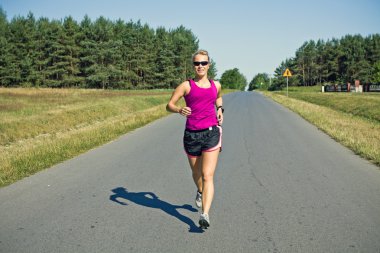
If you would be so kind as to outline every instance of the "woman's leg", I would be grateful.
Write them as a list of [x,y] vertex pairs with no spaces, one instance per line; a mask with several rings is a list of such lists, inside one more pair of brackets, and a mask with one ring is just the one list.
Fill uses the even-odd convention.
[[202,174],[203,190],[202,195],[203,205],[203,213],[204,213],[208,214],[210,209],[214,194],[214,184],[213,180],[214,174],[217,164],[220,149],[216,150],[202,153],[202,166],[201,164]]
[[203,191],[202,178],[202,156],[196,157],[192,157],[188,156],[189,163],[192,171],[192,176],[195,184],[199,192],[201,192]]

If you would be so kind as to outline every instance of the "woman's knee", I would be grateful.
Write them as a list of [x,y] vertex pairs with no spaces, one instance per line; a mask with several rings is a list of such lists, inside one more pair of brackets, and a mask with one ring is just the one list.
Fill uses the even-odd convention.
[[205,182],[211,181],[211,182],[213,181],[214,173],[212,173],[206,172],[202,173],[202,177]]

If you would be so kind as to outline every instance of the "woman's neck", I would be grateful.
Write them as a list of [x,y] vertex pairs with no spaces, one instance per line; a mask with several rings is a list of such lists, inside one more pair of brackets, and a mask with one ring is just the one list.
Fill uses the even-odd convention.
[[203,75],[205,76],[196,76],[194,80],[196,82],[203,83],[204,82],[208,82],[208,80],[207,75]]

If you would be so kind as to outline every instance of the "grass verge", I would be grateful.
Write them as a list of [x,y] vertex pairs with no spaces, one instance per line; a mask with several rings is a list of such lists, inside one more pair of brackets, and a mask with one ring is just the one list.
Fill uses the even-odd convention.
[[[303,101],[299,98],[292,98],[298,96],[293,94],[289,93],[289,97],[280,93],[270,92],[262,92],[267,96],[297,113],[305,119],[313,124],[326,133],[334,139],[355,152],[357,154],[379,166],[380,164],[380,122],[370,116],[364,116],[360,114],[348,113],[338,109],[340,107],[332,106],[326,103],[322,106],[320,101],[315,103]],[[353,101],[346,101],[349,105]],[[316,96],[325,95],[323,94],[319,94]]]
[[1,119],[0,126],[0,186],[5,186],[31,174],[78,155],[95,147],[106,143],[129,131],[133,130],[168,114],[164,108],[171,94],[171,91],[110,91],[88,90],[73,90],[65,89],[61,90],[47,89],[8,89],[0,88],[0,115]]
[[[122,135],[168,114],[165,108],[173,90],[130,91],[91,90],[75,89],[40,89],[0,88],[0,187],[10,184],[20,179],[31,175],[39,171],[66,160],[113,140]],[[224,95],[235,90],[223,90]],[[184,105],[183,99],[179,104]]]
[[[310,87],[295,87],[289,88],[289,97],[319,105],[333,109],[337,111],[341,111],[350,114],[362,117],[380,122],[380,115],[379,111],[380,105],[380,93],[362,93],[340,92],[334,92],[324,93],[320,92],[321,90],[321,86],[314,86]],[[275,92],[275,94],[279,93],[280,94],[286,95],[286,91],[282,91],[280,92]]]

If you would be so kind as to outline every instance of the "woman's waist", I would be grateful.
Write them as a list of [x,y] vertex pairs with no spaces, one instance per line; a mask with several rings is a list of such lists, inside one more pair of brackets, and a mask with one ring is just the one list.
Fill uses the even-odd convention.
[[218,122],[216,117],[215,115],[212,117],[208,117],[199,119],[195,118],[192,118],[188,117],[186,123],[186,129],[193,130],[202,130],[218,125]]
[[214,125],[212,126],[200,129],[190,129],[186,127],[185,131],[190,132],[198,132],[211,131],[218,127],[217,125]]

